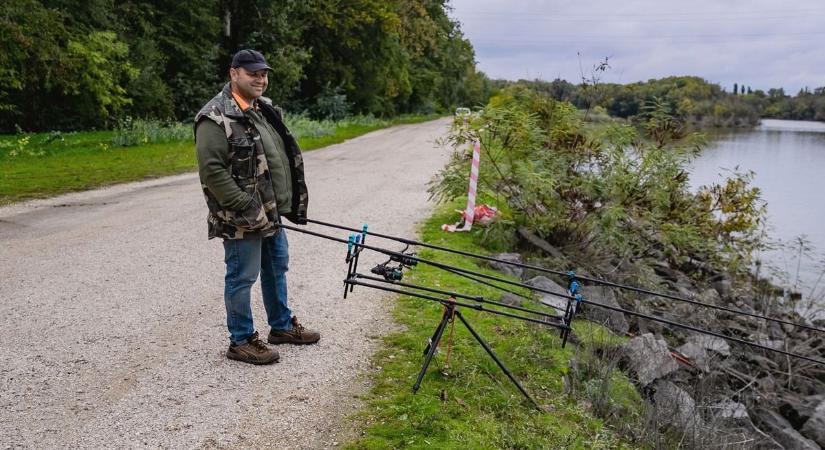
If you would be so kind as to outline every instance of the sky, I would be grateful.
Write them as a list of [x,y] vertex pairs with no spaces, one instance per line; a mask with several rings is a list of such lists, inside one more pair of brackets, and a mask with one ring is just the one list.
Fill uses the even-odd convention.
[[792,95],[801,89],[825,86],[825,0],[690,0],[613,0],[451,0],[451,16],[461,22],[463,31],[474,46],[478,68],[492,78],[553,80],[558,77],[578,84],[583,78],[592,79],[595,66],[607,58],[610,68],[603,72],[595,72],[600,82],[627,83],[675,75],[695,75],[718,84],[730,91],[735,83],[756,89],[783,88]]

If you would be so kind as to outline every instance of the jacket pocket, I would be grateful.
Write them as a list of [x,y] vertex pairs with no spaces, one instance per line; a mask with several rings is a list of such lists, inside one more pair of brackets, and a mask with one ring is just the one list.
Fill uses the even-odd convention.
[[230,144],[232,148],[231,167],[231,175],[238,181],[243,182],[255,177],[255,173],[256,159],[254,141],[244,138],[230,140]]
[[252,191],[252,202],[246,209],[234,212],[228,220],[231,224],[244,229],[255,230],[266,227],[269,221],[261,202],[259,193],[256,191]]

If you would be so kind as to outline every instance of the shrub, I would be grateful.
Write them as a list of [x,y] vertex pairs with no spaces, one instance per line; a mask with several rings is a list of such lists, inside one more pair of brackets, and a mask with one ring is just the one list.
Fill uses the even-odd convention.
[[507,212],[502,223],[513,227],[526,226],[572,255],[580,255],[581,261],[614,260],[663,255],[677,264],[694,257],[730,269],[745,269],[753,252],[761,243],[765,211],[758,189],[750,187],[748,175],[736,174],[722,184],[704,187],[696,195],[689,190],[687,164],[703,145],[701,136],[688,132],[663,102],[655,102],[646,107],[638,127],[622,124],[604,124],[597,127],[598,132],[586,131],[580,115],[572,105],[523,88],[510,88],[493,98],[490,105],[470,119],[468,127],[456,126],[447,141],[457,148],[450,161],[431,184],[430,193],[441,201],[465,195],[470,161],[469,143],[477,138],[483,147],[479,179],[479,193],[494,199]]

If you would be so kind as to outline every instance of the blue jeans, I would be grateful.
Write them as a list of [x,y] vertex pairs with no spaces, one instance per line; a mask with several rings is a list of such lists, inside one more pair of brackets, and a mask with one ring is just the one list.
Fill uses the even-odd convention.
[[266,238],[238,239],[224,239],[226,269],[224,298],[227,314],[227,322],[231,343],[238,345],[245,344],[255,331],[253,323],[251,304],[251,287],[260,274],[263,300],[269,325],[274,330],[290,330],[292,313],[287,304],[287,290],[286,273],[288,269],[288,245],[285,230],[281,229],[276,235]]

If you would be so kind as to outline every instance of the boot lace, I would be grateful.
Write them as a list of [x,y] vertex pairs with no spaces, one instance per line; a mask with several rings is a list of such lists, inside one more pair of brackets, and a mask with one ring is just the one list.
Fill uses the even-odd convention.
[[293,326],[292,331],[294,333],[300,338],[302,334],[305,330],[305,328],[298,322],[297,317],[293,316],[291,321]]
[[248,339],[248,343],[259,352],[266,352],[269,350],[265,343],[256,335]]

